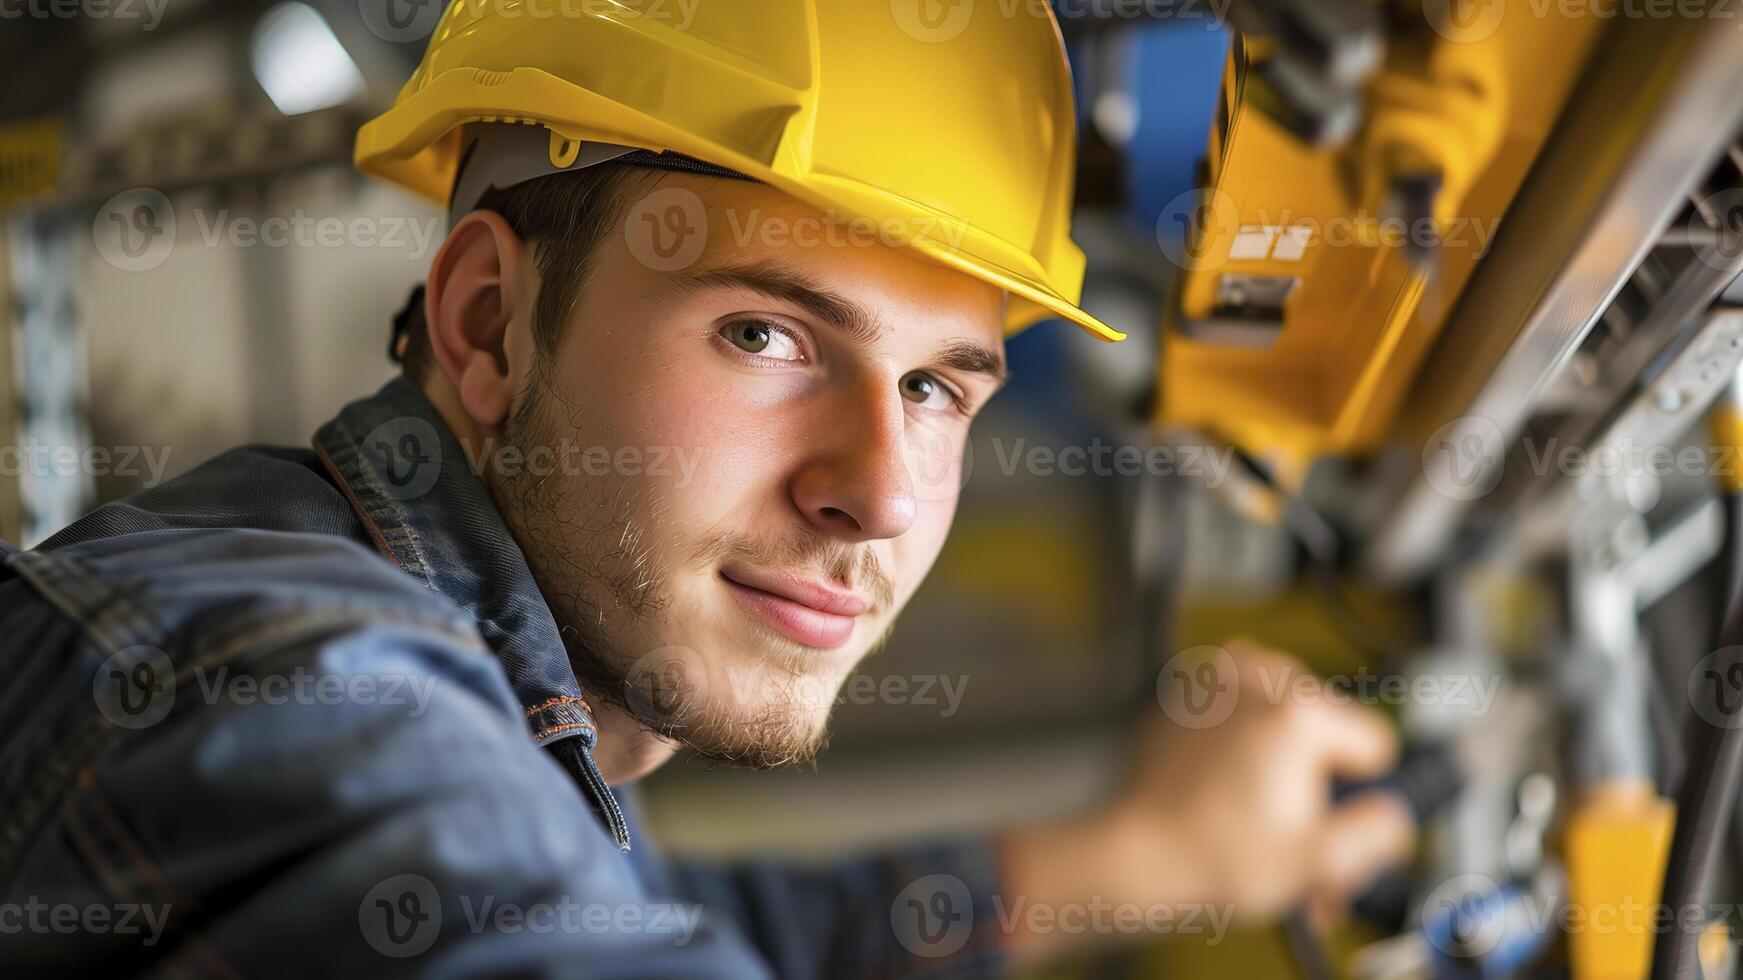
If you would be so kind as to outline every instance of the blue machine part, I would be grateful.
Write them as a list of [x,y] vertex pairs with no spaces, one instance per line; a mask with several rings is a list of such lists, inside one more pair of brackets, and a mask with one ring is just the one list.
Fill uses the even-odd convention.
[[1421,930],[1431,950],[1431,975],[1444,980],[1466,980],[1512,976],[1536,958],[1556,935],[1552,903],[1559,900],[1533,893],[1515,882],[1499,886],[1477,875],[1465,876],[1485,883],[1489,887],[1462,885],[1456,880],[1436,892],[1424,906]]
[[[1139,30],[1124,73],[1137,109],[1137,126],[1127,147],[1126,177],[1131,219],[1144,229],[1156,228],[1170,204],[1195,189],[1197,166],[1205,154],[1230,41],[1230,33],[1207,20],[1186,19],[1160,22]],[[1171,228],[1185,227],[1171,218],[1162,225]],[[1176,204],[1182,218],[1191,207]]]

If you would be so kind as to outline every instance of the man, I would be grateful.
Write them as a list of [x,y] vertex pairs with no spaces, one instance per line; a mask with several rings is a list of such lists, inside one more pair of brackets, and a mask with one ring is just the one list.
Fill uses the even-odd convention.
[[449,200],[453,222],[401,344],[407,375],[342,411],[305,450],[248,447],[87,517],[30,552],[10,554],[1,580],[0,887],[15,908],[73,909],[79,927],[0,934],[0,956],[26,973],[379,975],[850,976],[975,969],[1056,952],[1062,935],[991,913],[992,901],[1062,909],[1214,910],[1259,922],[1305,900],[1333,903],[1408,848],[1411,826],[1398,802],[1375,795],[1332,809],[1329,780],[1385,772],[1393,750],[1385,724],[1359,709],[1273,695],[1294,666],[1277,655],[1245,650],[1221,661],[1220,725],[1180,728],[1161,712],[1139,741],[1129,786],[1093,814],[824,868],[667,868],[652,860],[623,803],[625,788],[684,748],[729,763],[766,768],[813,758],[839,685],[885,634],[940,550],[955,509],[959,462],[973,415],[1001,385],[1004,334],[1051,313],[1117,337],[1075,306],[1083,260],[1064,234],[1073,147],[1069,82],[1052,18],[1024,7],[942,26],[875,3],[769,3],[708,6],[679,26],[590,9],[547,20],[507,16],[513,5],[454,4],[396,107],[359,137],[362,166]]

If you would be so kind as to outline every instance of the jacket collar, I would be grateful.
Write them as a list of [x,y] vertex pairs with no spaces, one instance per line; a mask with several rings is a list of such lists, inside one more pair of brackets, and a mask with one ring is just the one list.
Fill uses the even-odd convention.
[[314,435],[313,447],[364,525],[378,550],[428,587],[473,613],[482,635],[502,662],[536,743],[544,746],[577,737],[589,751],[597,742],[592,710],[583,698],[554,619],[482,479],[476,474],[463,448],[424,394],[404,378],[396,378],[370,397],[351,403]]

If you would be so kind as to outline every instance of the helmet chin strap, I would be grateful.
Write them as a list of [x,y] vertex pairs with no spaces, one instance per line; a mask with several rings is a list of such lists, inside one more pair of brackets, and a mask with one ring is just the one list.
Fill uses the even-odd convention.
[[448,216],[450,229],[492,189],[503,189],[553,174],[573,172],[607,162],[744,180],[755,180],[743,173],[667,150],[655,151],[605,142],[569,140],[539,125],[507,123],[480,123],[468,125],[462,134],[465,144],[451,197]]

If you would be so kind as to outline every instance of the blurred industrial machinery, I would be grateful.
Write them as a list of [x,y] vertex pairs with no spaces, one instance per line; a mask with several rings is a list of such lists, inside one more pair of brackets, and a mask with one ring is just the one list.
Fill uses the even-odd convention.
[[[1498,681],[1498,699],[1472,712],[1454,698],[1407,700],[1399,719],[1413,747],[1437,747],[1463,768],[1464,791],[1426,818],[1428,846],[1372,941],[1340,964],[1363,977],[1565,975],[1585,978],[1730,976],[1743,837],[1736,829],[1736,573],[1720,542],[1737,538],[1737,379],[1743,344],[1743,34],[1720,16],[1600,17],[1588,6],[1327,3],[1301,15],[1293,3],[1246,3],[1229,54],[1198,186],[1177,207],[1176,282],[1163,302],[1155,422],[1163,437],[1225,440],[1248,460],[1246,486],[1222,487],[1246,515],[1287,528],[1301,544],[1301,567],[1356,633],[1365,629],[1345,590],[1358,581],[1412,608],[1407,635],[1355,637],[1371,668],[1411,684]],[[1302,929],[1289,934],[1305,973],[1327,957]]]

